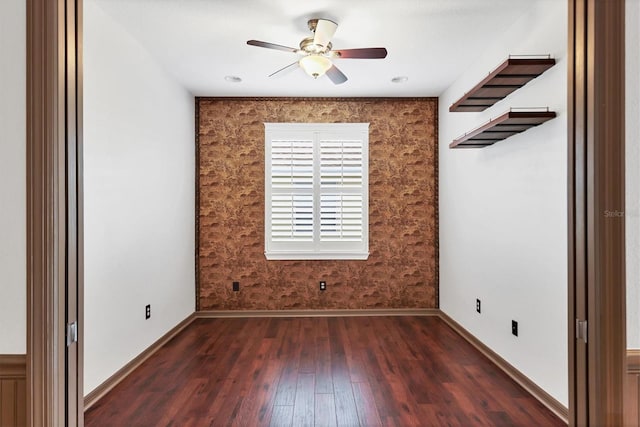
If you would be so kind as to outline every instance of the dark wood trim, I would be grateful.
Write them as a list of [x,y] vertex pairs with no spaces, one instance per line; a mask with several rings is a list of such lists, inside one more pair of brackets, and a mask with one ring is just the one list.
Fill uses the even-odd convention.
[[26,378],[26,355],[0,355],[0,379],[9,378]]
[[200,247],[200,140],[199,135],[200,123],[200,98],[195,97],[195,106],[194,110],[195,120],[194,126],[195,126],[195,200],[195,309],[196,311],[200,310],[200,267],[199,269]]
[[455,331],[465,339],[511,378],[562,420],[568,423],[568,409],[561,403],[550,395],[525,375],[483,343],[458,323],[445,313],[440,311],[439,317]]
[[81,25],[78,14],[81,10],[81,0],[27,0],[27,294],[27,425],[42,427],[65,425],[71,426],[82,425],[82,419],[77,417],[78,395],[73,396],[81,386],[82,379],[77,372],[77,353],[79,345],[74,343],[75,351],[66,352],[65,327],[67,319],[67,295],[71,295],[74,301],[78,300],[78,284],[81,280],[78,221],[79,203],[77,188],[81,180],[78,147],[79,142],[81,102],[78,78],[79,45],[78,32]]
[[584,187],[584,169],[576,166],[585,164],[584,144],[585,134],[585,78],[583,69],[585,62],[585,3],[581,0],[568,0],[569,11],[568,52],[568,148],[567,180],[568,204],[568,318],[569,394],[569,425],[587,425],[588,415],[587,406],[588,399],[587,392],[586,344],[576,339],[575,323],[577,318],[586,319],[586,245],[585,241],[586,213],[586,196],[578,189]]
[[370,316],[437,316],[441,313],[439,309],[357,309],[353,310],[349,309],[343,310],[217,310],[199,311],[195,313],[195,318],[257,318],[284,317],[347,317]]
[[[569,284],[570,424],[575,425],[622,425],[625,351],[625,270],[624,217],[615,214],[624,210],[624,0],[570,0],[569,5],[569,173]],[[588,342],[576,340],[575,319],[588,320]]]
[[194,312],[170,330],[132,360],[120,369],[92,391],[85,396],[83,410],[86,411],[96,404],[98,401],[148,359],[173,338],[193,322],[197,317]]
[[625,212],[625,90],[625,27],[624,0],[590,0],[586,8],[594,14],[587,19],[593,26],[588,29],[587,68],[587,204],[588,320],[590,324],[588,349],[589,381],[589,422],[593,425],[623,425],[624,375],[626,342],[625,241],[625,219],[619,216],[610,216],[606,212]]
[[640,374],[640,349],[629,349],[626,356],[627,360],[626,359],[627,367],[627,373],[632,374]]
[[425,100],[438,100],[438,97],[404,97],[400,98],[396,97],[197,97],[195,102],[202,101],[301,101],[338,101],[336,102],[345,101],[385,101],[408,100],[424,101]]
[[75,319],[78,325],[78,342],[75,346],[75,361],[68,376],[74,376],[76,381],[74,385],[74,390],[70,397],[71,405],[75,410],[75,419],[77,427],[84,427],[84,166],[83,145],[84,141],[83,118],[83,64],[83,43],[84,35],[83,31],[84,23],[83,0],[76,0],[75,5],[75,26],[71,32],[75,37],[74,73],[71,78],[75,78],[75,134],[76,138],[75,149],[76,153],[75,160],[75,188],[69,188],[69,191],[75,191],[76,202],[75,207],[75,216],[76,252],[75,263],[76,271],[75,286],[69,286],[69,292],[75,291]]
[[27,410],[26,375],[26,355],[0,355],[0,425],[5,426],[22,426],[26,425]]
[[27,5],[27,308],[28,312],[27,351],[28,425],[33,427],[65,425],[64,408],[60,401],[64,395],[64,382],[57,373],[64,372],[63,332],[64,311],[60,312],[59,292],[64,288],[65,259],[63,249],[65,245],[65,210],[63,162],[65,149],[64,144],[64,116],[63,105],[64,93],[63,74],[64,64],[62,24],[64,20],[64,1],[28,0]]
[[[82,320],[79,314],[79,309],[82,284],[82,273],[80,266],[82,258],[81,247],[82,233],[79,222],[82,210],[80,189],[82,178],[81,171],[82,167],[81,146],[82,135],[81,112],[82,108],[80,72],[81,68],[79,46],[79,40],[82,23],[81,6],[74,0],[67,0],[64,5],[65,20],[63,29],[64,33],[64,49],[62,59],[65,63],[64,78],[64,108],[65,126],[64,130],[65,162],[64,168],[66,205],[65,210],[66,245],[65,249],[66,268],[64,286],[61,290],[60,297],[64,304],[64,316],[63,327],[74,322],[80,327]],[[83,403],[82,398],[83,379],[80,364],[82,336],[77,332],[77,342],[69,345],[66,340],[66,330],[64,332],[64,387],[65,393],[61,403],[64,404],[67,426],[75,426],[82,425],[83,412],[82,407]]]
[[435,226],[437,230],[434,243],[435,249],[435,306],[438,310],[440,307],[440,293],[439,288],[440,268],[439,261],[440,263],[439,232],[439,155],[440,151],[439,128],[439,99],[437,100],[435,112],[435,121],[434,125],[435,131],[435,137],[434,174],[435,186],[434,184],[435,212]]

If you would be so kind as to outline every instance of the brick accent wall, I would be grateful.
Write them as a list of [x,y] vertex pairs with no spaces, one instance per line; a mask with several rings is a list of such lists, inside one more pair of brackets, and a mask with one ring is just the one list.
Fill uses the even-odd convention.
[[[389,98],[377,99],[355,98],[270,98],[266,99],[222,98],[196,98],[198,206],[197,220],[198,256],[197,288],[199,310],[371,309],[382,308],[437,308],[438,280],[437,264],[438,242],[437,211],[437,98]],[[369,151],[369,216],[370,255],[368,261],[266,261],[264,254],[264,122],[370,122]],[[327,291],[319,292],[319,280],[327,280]],[[240,281],[240,292],[232,292],[232,281]]]

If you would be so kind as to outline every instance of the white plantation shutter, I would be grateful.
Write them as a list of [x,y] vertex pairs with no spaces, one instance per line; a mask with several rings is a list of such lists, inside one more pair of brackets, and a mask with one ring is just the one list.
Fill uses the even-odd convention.
[[363,225],[362,227],[363,218],[362,197],[360,194],[341,194],[321,194],[320,235],[320,239],[324,241],[359,241],[362,237]]
[[281,194],[273,194],[271,205],[272,216],[271,235],[271,239],[275,241],[313,241],[313,195]]
[[355,140],[348,140],[344,141],[336,140],[320,140],[320,158],[321,186],[361,187],[363,183],[362,179],[363,175],[363,141]]
[[265,129],[265,254],[268,259],[366,259],[368,255],[368,124],[274,124],[266,123]]
[[271,146],[271,170],[272,186],[275,188],[312,188],[313,184],[313,173],[314,161],[313,157],[314,147],[313,140],[305,140],[301,141],[293,140],[273,140]]
[[271,145],[271,181],[272,193],[270,202],[271,216],[270,238],[274,241],[280,241],[313,242],[313,187],[314,147],[313,140],[291,140],[272,140]]

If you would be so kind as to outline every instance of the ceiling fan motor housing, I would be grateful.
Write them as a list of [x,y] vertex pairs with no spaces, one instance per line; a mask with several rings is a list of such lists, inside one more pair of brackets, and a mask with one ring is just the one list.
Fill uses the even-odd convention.
[[308,54],[325,54],[331,50],[332,46],[330,42],[325,46],[318,44],[314,43],[314,37],[307,37],[300,42],[300,50]]

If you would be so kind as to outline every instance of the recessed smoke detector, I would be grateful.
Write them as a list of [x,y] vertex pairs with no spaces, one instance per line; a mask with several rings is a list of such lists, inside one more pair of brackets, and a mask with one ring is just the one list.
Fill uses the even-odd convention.
[[228,75],[223,78],[228,82],[234,83],[238,83],[243,81],[242,80],[240,77],[232,75]]
[[408,77],[406,76],[396,76],[391,79],[391,82],[396,83],[404,83],[408,81]]

